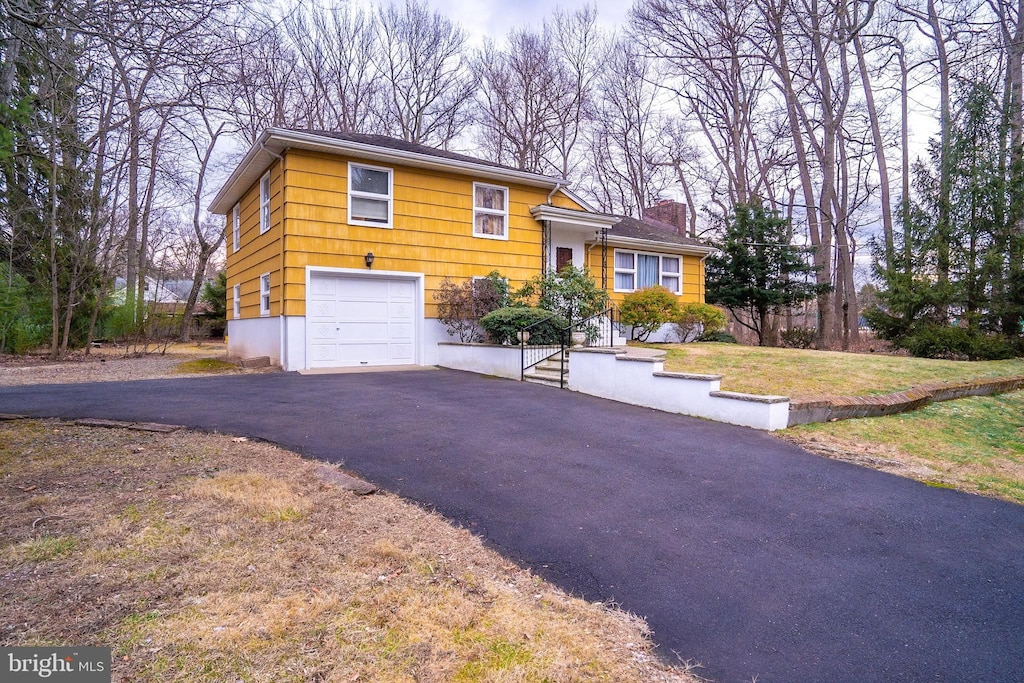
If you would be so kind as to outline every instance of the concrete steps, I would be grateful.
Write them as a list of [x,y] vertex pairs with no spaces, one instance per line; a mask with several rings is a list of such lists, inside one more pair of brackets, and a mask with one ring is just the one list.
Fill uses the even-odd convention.
[[559,353],[529,369],[523,376],[524,381],[551,386],[560,387],[561,383],[561,374],[563,364],[565,365],[566,373],[566,382],[568,377],[568,359]]

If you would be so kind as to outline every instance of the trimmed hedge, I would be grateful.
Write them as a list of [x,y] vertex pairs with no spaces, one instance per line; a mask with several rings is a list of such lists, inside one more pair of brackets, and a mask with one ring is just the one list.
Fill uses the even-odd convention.
[[570,325],[566,319],[547,310],[533,307],[507,307],[490,312],[480,319],[479,324],[487,334],[489,341],[498,344],[518,344],[517,332],[525,327],[538,323],[540,324],[530,329],[529,345],[537,345],[560,344],[563,332]]

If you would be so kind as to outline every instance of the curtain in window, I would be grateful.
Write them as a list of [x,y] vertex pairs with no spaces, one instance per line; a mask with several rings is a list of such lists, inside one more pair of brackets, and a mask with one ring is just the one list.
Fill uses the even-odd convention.
[[351,197],[351,205],[350,218],[363,221],[384,223],[388,223],[388,202],[383,200],[377,200],[355,197]]
[[674,293],[680,292],[680,280],[679,276],[680,270],[680,260],[676,257],[662,257],[662,273],[661,284],[670,291]]
[[635,280],[633,272],[619,272],[619,269],[633,271],[635,266],[634,261],[634,254],[630,252],[616,251],[614,255],[614,267],[616,271],[614,275],[614,288],[617,290],[631,291],[635,289]]
[[650,255],[637,254],[637,289],[641,289],[655,285],[659,283],[659,257]]

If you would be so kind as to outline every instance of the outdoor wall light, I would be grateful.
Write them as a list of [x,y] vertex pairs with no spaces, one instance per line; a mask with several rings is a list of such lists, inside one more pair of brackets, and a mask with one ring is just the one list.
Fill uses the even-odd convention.
[[375,257],[373,252],[368,252],[365,256],[365,264],[368,269],[372,269],[372,265],[374,261]]

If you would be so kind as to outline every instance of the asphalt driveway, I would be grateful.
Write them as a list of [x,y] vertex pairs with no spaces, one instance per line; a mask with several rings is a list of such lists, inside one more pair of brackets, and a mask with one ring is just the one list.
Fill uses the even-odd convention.
[[337,462],[388,489],[425,504],[479,533],[505,553],[565,588],[593,600],[612,600],[647,619],[664,654],[704,663],[703,675],[723,682],[928,681],[1024,681],[1024,507],[942,489],[811,455],[757,431],[667,414],[549,388],[449,371],[302,376],[291,373],[79,385],[48,385],[0,388],[0,412],[63,417],[98,417],[166,422],[263,438],[312,457]]

